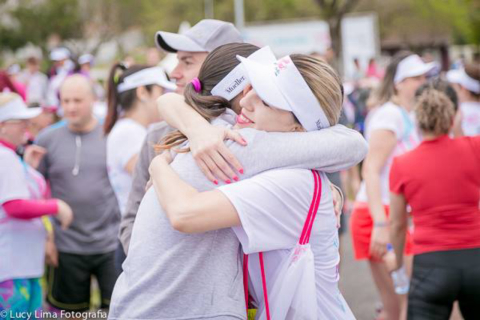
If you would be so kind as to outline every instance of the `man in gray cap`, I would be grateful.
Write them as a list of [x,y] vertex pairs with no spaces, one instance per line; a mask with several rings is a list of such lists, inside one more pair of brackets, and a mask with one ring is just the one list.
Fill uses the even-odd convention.
[[[157,32],[155,40],[158,47],[168,52],[177,53],[178,64],[169,76],[176,80],[177,89],[176,92],[182,95],[186,85],[190,83],[192,79],[198,76],[201,66],[209,52],[224,44],[230,43],[243,42],[239,31],[230,23],[217,20],[206,19],[201,21],[183,34],[178,34],[161,31]],[[127,203],[126,210],[122,216],[120,228],[120,239],[126,253],[127,252],[136,215],[141,201],[145,193],[145,187],[150,177],[148,169],[152,160],[156,155],[153,145],[159,142],[163,136],[173,130],[164,121],[153,126],[150,130],[143,144],[137,164],[134,172],[132,186]]]

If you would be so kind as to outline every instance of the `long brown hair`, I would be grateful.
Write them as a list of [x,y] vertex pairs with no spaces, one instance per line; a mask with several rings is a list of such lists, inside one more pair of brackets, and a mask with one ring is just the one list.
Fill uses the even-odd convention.
[[393,57],[386,69],[384,77],[380,85],[372,94],[371,98],[368,99],[367,104],[369,108],[370,108],[382,105],[390,100],[396,93],[394,82],[394,78],[397,70],[398,64],[404,59],[414,53],[407,51],[401,51],[396,54]]
[[[109,74],[107,92],[107,99],[108,109],[104,124],[104,133],[108,135],[117,121],[122,111],[127,111],[131,109],[137,99],[136,88],[131,89],[120,93],[118,91],[118,85],[122,83],[126,77],[149,67],[145,65],[134,65],[128,68],[125,67],[123,63],[120,62],[113,65]],[[152,89],[152,85],[145,85],[146,90],[150,93]]]
[[[201,84],[201,91],[197,93],[191,83],[186,86],[184,91],[184,95],[186,103],[207,120],[210,121],[221,115],[227,108],[231,108],[231,102],[221,97],[211,95],[211,90],[240,63],[236,57],[237,55],[247,57],[259,49],[258,47],[251,44],[243,43],[230,43],[219,47],[208,54],[199,72],[198,78]],[[179,131],[175,131],[166,135],[161,144],[156,146],[156,150],[160,151],[179,146],[187,140],[186,136]],[[188,148],[177,150],[174,151],[178,152],[189,152]]]
[[300,54],[292,54],[290,56],[293,62],[317,99],[327,118],[332,126],[337,124],[339,120],[343,103],[343,86],[339,77],[333,68],[326,62],[321,59],[316,58],[310,55]]

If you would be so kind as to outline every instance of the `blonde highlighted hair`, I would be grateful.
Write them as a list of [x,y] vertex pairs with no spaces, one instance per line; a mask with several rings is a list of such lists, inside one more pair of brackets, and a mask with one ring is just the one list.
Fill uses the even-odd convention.
[[292,54],[290,57],[302,76],[317,99],[327,118],[331,126],[336,125],[339,120],[343,103],[343,86],[338,76],[332,67],[327,63],[321,59],[309,55],[299,54]]
[[418,99],[415,108],[415,112],[418,125],[421,131],[425,133],[433,134],[437,136],[449,133],[451,127],[455,116],[455,108],[451,99],[445,94],[435,89],[431,88],[424,91]]

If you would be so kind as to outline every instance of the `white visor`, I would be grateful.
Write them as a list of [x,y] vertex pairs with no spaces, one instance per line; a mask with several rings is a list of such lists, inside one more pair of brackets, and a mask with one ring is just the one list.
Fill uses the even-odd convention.
[[466,89],[472,92],[479,94],[480,92],[480,81],[478,81],[472,78],[466,73],[464,69],[460,69],[458,70],[452,70],[448,71],[446,75],[447,81],[451,83],[455,83],[460,85]]
[[79,57],[78,62],[80,65],[87,64],[92,64],[94,60],[94,59],[93,55],[89,54],[84,54]]
[[237,56],[244,66],[247,72],[248,78],[254,90],[264,102],[273,107],[292,112],[307,131],[314,131],[330,127],[329,121],[315,96],[289,56],[287,56],[273,63],[262,63],[241,57]]
[[0,107],[0,122],[11,120],[22,120],[29,119],[33,118],[37,116],[42,112],[42,108],[28,108],[21,98],[17,98],[13,100]]
[[436,66],[434,62],[429,63],[425,63],[418,55],[410,55],[402,60],[398,65],[396,71],[394,79],[394,83],[397,84],[407,78],[414,77],[426,74]]
[[172,91],[176,90],[176,85],[168,80],[162,67],[151,67],[151,68],[147,68],[130,75],[124,78],[123,82],[119,84],[117,89],[119,93],[123,92],[142,86],[151,85],[155,84]]
[[68,49],[61,47],[60,48],[56,48],[51,51],[50,56],[50,60],[55,61],[59,61],[68,59],[70,57],[70,53]]
[[[235,97],[242,92],[245,87],[249,84],[247,72],[244,65],[240,63],[224,78],[211,90],[211,94],[215,96],[220,96],[230,101]],[[271,49],[267,46],[258,50],[249,56],[248,59],[254,61],[261,63],[273,63],[277,60]]]

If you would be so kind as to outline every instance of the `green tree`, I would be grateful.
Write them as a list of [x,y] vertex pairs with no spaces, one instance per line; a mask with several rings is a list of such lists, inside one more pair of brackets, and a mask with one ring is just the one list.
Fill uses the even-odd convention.
[[6,13],[13,22],[9,25],[0,25],[0,47],[15,50],[29,43],[36,45],[46,51],[47,39],[53,32],[65,39],[81,37],[82,23],[79,13],[78,1],[72,0],[54,0],[44,1],[20,0],[18,6]]

